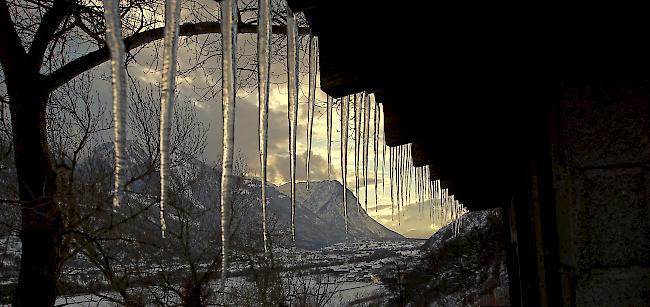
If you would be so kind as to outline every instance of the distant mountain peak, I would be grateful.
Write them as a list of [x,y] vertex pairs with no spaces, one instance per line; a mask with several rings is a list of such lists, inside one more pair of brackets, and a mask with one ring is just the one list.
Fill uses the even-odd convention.
[[[322,181],[311,181],[309,190],[306,189],[306,182],[300,182],[296,184],[296,198],[298,206],[306,209],[312,212],[330,226],[327,232],[335,233],[344,240],[345,218],[343,207],[342,187],[341,183],[335,180],[326,180]],[[349,237],[354,240],[359,239],[402,239],[403,237],[382,225],[369,216],[361,206],[354,194],[350,189],[346,189],[348,200],[348,217]],[[290,196],[290,184],[283,184],[277,188],[283,194]]]

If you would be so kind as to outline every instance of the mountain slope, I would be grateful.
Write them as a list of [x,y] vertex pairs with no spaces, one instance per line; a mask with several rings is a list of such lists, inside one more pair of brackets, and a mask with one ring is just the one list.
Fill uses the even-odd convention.
[[[182,190],[181,194],[175,194],[175,204],[166,211],[168,227],[173,232],[176,221],[180,218],[191,219],[196,226],[197,231],[211,232],[216,231],[220,222],[220,168],[192,158],[186,163],[177,167],[172,170],[173,181],[172,190]],[[308,191],[305,183],[297,184],[296,220],[296,245],[304,247],[320,247],[345,241],[345,222],[342,205],[342,185],[336,181],[312,182]],[[241,217],[244,230],[254,235],[261,232],[262,209],[260,196],[261,182],[255,178],[238,177],[233,215]],[[140,198],[156,198],[159,191],[159,173],[155,170],[147,172],[151,167],[145,150],[138,147],[136,143],[129,142],[127,166],[130,176],[136,176],[140,179],[132,183],[128,188],[137,193]],[[351,190],[347,190],[348,204],[349,239],[402,239],[402,236],[389,230],[370,217],[356,205],[357,201]],[[291,230],[291,212],[289,184],[278,187],[271,185],[267,186],[269,224],[273,223],[273,230],[277,240],[285,241],[290,240]],[[87,177],[98,176],[90,173],[111,174],[112,144],[107,143],[98,147],[92,156],[85,160],[82,175]],[[158,209],[154,206],[146,214],[152,228],[145,231],[157,232]],[[112,176],[100,175],[107,191],[112,184]],[[144,201],[132,200],[134,208],[141,207]],[[146,172],[147,176],[138,176]]]
[[[345,217],[343,207],[343,197],[342,193],[343,187],[338,181],[328,180],[330,181],[322,181],[310,182],[310,189],[306,190],[306,183],[302,182],[296,184],[296,193],[297,207],[305,209],[313,213],[326,224],[326,228],[321,229],[317,226],[314,230],[326,232],[333,243],[345,241]],[[351,240],[366,239],[403,239],[402,236],[390,230],[373,219],[369,216],[357,201],[357,199],[351,191],[347,188],[347,194],[348,202],[347,207],[349,234],[348,237]],[[284,184],[277,189],[286,195],[290,195],[290,184]]]
[[502,229],[502,212],[498,209],[469,212],[463,216],[463,223],[459,233],[455,235],[451,224],[442,228],[429,238],[421,248],[421,262],[408,270],[402,279],[395,279],[395,272],[388,272],[386,281],[390,289],[395,289],[392,303],[400,305],[423,306],[450,306],[509,305],[508,282],[505,259],[505,244]]

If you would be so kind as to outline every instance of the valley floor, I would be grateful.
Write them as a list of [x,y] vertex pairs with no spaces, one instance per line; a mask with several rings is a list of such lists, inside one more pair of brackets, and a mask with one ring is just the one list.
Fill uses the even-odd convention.
[[[283,282],[296,283],[318,284],[320,294],[324,299],[322,306],[347,306],[351,303],[357,306],[364,306],[370,301],[386,296],[388,292],[383,285],[382,276],[386,270],[399,263],[416,263],[420,247],[425,241],[418,240],[368,241],[341,243],[315,250],[292,248],[274,248],[275,261],[283,266],[282,273]],[[120,301],[119,293],[111,292],[97,292],[93,293],[73,293],[59,297],[56,302],[56,306],[116,306],[115,300]],[[234,262],[231,266],[228,286],[237,289],[253,288],[254,284],[247,279],[246,264]],[[84,284],[89,281],[98,282],[104,278],[98,271],[70,268],[63,274]],[[157,290],[154,284],[146,290],[163,299],[163,305],[175,305],[179,303],[178,295]],[[210,283],[211,290],[216,292],[219,286],[218,278]],[[174,266],[174,271],[184,272],[184,265]],[[153,277],[156,273],[156,268],[151,268],[150,273]]]

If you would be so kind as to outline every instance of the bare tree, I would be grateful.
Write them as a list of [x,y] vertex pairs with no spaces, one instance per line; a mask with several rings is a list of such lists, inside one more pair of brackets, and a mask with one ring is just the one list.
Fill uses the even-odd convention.
[[[74,180],[68,175],[69,192],[56,198],[62,205],[66,223],[64,231],[64,260],[71,259],[80,253],[101,272],[109,288],[120,294],[120,299],[110,298],[126,305],[138,305],[145,301],[143,291],[133,287],[145,285],[152,277],[149,271],[157,258],[151,255],[170,255],[169,251],[177,249],[175,245],[159,239],[159,228],[156,209],[159,202],[157,181],[160,164],[158,147],[157,121],[150,118],[158,118],[159,108],[157,104],[159,92],[153,89],[143,89],[133,83],[133,108],[129,111],[130,120],[138,126],[128,147],[133,162],[130,166],[133,175],[128,182],[130,203],[114,212],[110,204],[109,181],[112,173],[111,158],[106,149],[108,142],[96,146],[84,156],[84,163],[78,164],[81,169],[79,178]],[[190,168],[193,172],[199,169],[198,163],[206,144],[206,127],[196,119],[195,109],[189,103],[179,103],[174,119],[173,129],[175,137],[172,143],[172,166],[188,178]],[[86,103],[76,103],[81,109],[85,110]],[[69,151],[70,146],[60,146],[63,152]],[[178,189],[181,194],[183,184],[178,184]],[[72,156],[68,153],[62,157]],[[106,290],[101,287],[97,290]]]
[[[48,103],[53,92],[68,82],[106,61],[109,55],[104,39],[103,7],[95,2],[75,0],[28,1],[20,0],[0,0],[0,62],[2,69],[3,106],[9,105],[11,124],[11,136],[18,187],[18,202],[21,210],[21,231],[22,251],[20,277],[14,298],[14,306],[42,306],[53,305],[57,292],[56,288],[61,260],[65,257],[62,252],[63,242],[64,216],[60,204],[55,201],[55,195],[59,189],[55,162],[53,161],[46,128]],[[136,0],[122,3],[120,9],[126,48],[133,56],[144,50],[144,46],[163,37],[163,29],[160,21],[163,1]],[[180,35],[185,37],[206,34],[219,33],[220,25],[215,16],[214,2],[191,1],[185,4],[189,12],[180,28]],[[250,14],[255,10],[252,1],[246,1],[240,17],[239,31],[243,33],[256,33],[256,26]],[[197,63],[219,54],[216,44],[203,44],[203,48],[195,48],[202,56]],[[282,13],[273,16],[274,24],[273,33],[284,33]],[[215,88],[219,82],[212,79],[210,89]],[[40,289],[40,295],[32,295],[32,289]],[[241,71],[251,70],[242,65]],[[195,65],[196,70],[205,65]],[[283,6],[277,6],[279,12]]]

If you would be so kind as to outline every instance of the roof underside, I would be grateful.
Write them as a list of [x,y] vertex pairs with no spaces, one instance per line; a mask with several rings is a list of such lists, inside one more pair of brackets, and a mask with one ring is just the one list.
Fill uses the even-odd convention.
[[[415,166],[430,165],[432,178],[438,178],[471,210],[487,208],[508,204],[512,196],[511,189],[518,185],[516,173],[525,171],[528,154],[542,151],[548,118],[540,111],[558,96],[559,80],[608,77],[611,73],[637,71],[648,75],[649,48],[644,46],[650,24],[650,11],[647,4],[639,8],[621,8],[592,4],[588,7],[524,7],[519,4],[486,2],[480,3],[428,3],[416,8],[417,2],[394,2],[390,5],[370,0],[345,1],[288,0],[293,11],[303,11],[313,33],[319,37],[321,89],[335,98],[363,91],[374,92],[377,102],[383,104],[386,142],[389,147],[412,143],[412,156]],[[613,52],[603,46],[614,44],[618,50]]]

